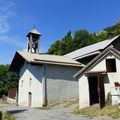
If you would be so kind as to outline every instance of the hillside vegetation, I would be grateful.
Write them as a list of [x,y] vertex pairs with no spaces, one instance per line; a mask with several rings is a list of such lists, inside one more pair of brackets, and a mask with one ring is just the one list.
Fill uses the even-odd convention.
[[114,25],[109,27],[104,28],[103,31],[102,31],[98,33],[90,33],[86,30],[81,30],[75,31],[74,35],[72,37],[71,32],[72,31],[67,32],[65,36],[60,40],[56,40],[50,47],[48,50],[48,54],[61,55],[63,55],[73,51],[80,48],[96,43],[104,40],[108,38],[108,36],[109,38],[108,33],[112,33],[112,35],[113,37],[117,35],[120,35],[120,23],[118,23]]
[[8,89],[13,87],[17,87],[18,83],[18,74],[16,73],[10,72],[9,69],[9,65],[0,65],[0,97],[2,97],[2,95],[7,95]]

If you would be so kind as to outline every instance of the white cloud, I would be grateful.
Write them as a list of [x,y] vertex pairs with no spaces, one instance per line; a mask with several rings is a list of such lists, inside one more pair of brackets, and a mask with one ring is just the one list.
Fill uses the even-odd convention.
[[0,0],[0,42],[14,46],[22,48],[24,48],[26,44],[23,42],[22,41],[20,37],[18,36],[13,36],[7,35],[7,32],[9,32],[11,27],[11,26],[9,22],[9,20],[11,17],[15,17],[16,13],[15,10],[15,6],[16,6],[14,2],[11,0]]
[[4,1],[2,0],[0,2],[0,34],[4,34],[7,33],[10,29],[10,25],[8,21],[9,21],[9,18],[14,16],[15,14],[14,9],[15,3],[11,1],[5,0]]
[[5,16],[0,16],[0,34],[2,34],[6,33],[10,30],[10,26],[7,20],[7,17]]
[[1,42],[4,43],[9,44],[14,46],[24,48],[26,44],[25,42],[21,42],[24,40],[20,40],[22,39],[18,36],[14,36],[10,37],[12,36],[1,35],[0,38],[0,44]]

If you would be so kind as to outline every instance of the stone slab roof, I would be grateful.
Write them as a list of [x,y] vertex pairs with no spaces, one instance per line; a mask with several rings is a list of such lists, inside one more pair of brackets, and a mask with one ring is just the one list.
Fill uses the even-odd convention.
[[80,68],[85,66],[79,62],[76,61],[71,59],[72,58],[69,58],[65,56],[52,55],[42,54],[32,53],[24,51],[17,51],[15,55],[11,64],[10,69],[12,71],[18,71],[20,67],[24,62],[25,61],[26,61],[31,64],[37,64],[35,65],[40,64],[49,64],[60,65],[69,66],[80,67]]
[[67,65],[80,66],[84,66],[84,65],[80,63],[65,56],[51,55],[44,54],[40,54],[32,53],[24,51],[17,51],[25,60],[29,62],[33,62],[38,63],[36,62],[40,63],[44,63],[57,64],[67,64],[65,65],[69,64]]

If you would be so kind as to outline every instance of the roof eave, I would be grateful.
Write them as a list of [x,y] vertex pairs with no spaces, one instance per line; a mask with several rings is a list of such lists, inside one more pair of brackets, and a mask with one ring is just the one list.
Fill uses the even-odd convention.
[[23,65],[24,61],[23,57],[17,52],[16,52],[14,57],[12,61],[10,66],[9,71],[15,72],[19,72],[21,66]]
[[75,64],[65,63],[58,62],[44,61],[30,61],[31,64],[39,65],[46,64],[58,65],[69,66],[78,67],[82,67],[83,69],[84,65],[79,64]]
[[76,57],[72,59],[76,60],[88,57],[89,56],[96,55],[100,53],[100,51],[95,51],[90,53],[77,57]]
[[92,65],[90,64],[94,65],[95,62],[102,57],[102,56],[108,52],[110,51],[108,50],[111,50],[118,53],[116,54],[120,54],[117,52],[118,51],[114,49],[113,46],[114,45],[111,45],[102,52],[98,55],[90,62],[82,69],[76,73],[73,77],[76,78],[80,77],[79,78],[84,74],[84,72],[88,69],[90,69],[88,68]]

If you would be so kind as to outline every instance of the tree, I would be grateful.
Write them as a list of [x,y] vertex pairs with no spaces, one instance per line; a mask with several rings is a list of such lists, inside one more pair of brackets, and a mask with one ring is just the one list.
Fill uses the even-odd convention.
[[52,44],[50,48],[48,50],[48,54],[59,55],[61,54],[59,52],[60,40],[57,40],[56,42]]
[[120,23],[118,21],[118,23],[112,26],[110,26],[103,29],[108,32],[113,32],[117,30],[120,30]]
[[18,75],[19,74],[15,73],[9,71],[9,66],[11,65],[0,65],[0,97],[3,95],[7,95],[7,93],[8,89],[13,87],[17,87],[18,83]]
[[9,65],[0,65],[0,81],[3,81],[7,71],[8,71],[9,67]]
[[58,39],[55,43],[54,42],[48,50],[48,54],[61,55],[68,54],[66,53],[71,52],[72,43],[72,39],[71,32],[70,30],[61,41],[59,40]]
[[102,32],[98,35],[96,37],[96,42],[99,42],[107,39],[108,37],[108,33],[104,31]]
[[68,53],[71,52],[72,44],[72,40],[73,42],[72,38],[71,31],[67,32],[67,33],[63,39],[62,39],[59,47],[60,55],[63,55]]
[[18,85],[18,74],[13,72],[7,72],[5,78],[4,82],[5,84],[5,89],[9,90],[7,89],[11,88],[19,86]]
[[103,31],[98,33],[99,34],[93,33],[90,34],[87,30],[82,29],[84,30],[81,30],[75,31],[74,35],[72,38],[71,31],[67,32],[67,35],[66,33],[65,37],[62,38],[62,40],[58,40],[54,43],[51,46],[48,50],[48,54],[62,55],[66,54],[75,50],[89,45],[105,40],[109,38],[108,33],[110,33],[108,32],[113,33],[113,37],[117,35],[120,35],[120,22],[118,22],[118,23],[112,26],[104,28]]
[[73,50],[80,49],[78,48],[84,47],[90,44],[90,35],[88,31],[86,30],[78,30],[80,31],[75,31],[74,37],[73,40]]

